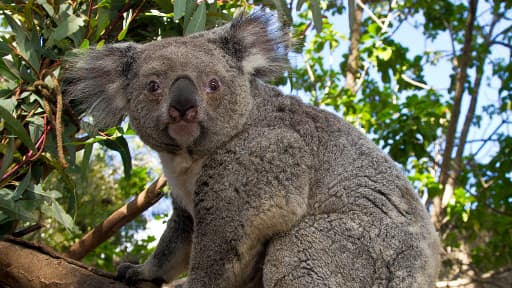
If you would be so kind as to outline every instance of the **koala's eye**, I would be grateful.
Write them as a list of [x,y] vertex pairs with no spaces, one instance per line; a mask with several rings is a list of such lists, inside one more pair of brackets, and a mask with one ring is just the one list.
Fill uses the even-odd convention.
[[152,81],[149,82],[146,88],[147,91],[151,93],[156,93],[160,91],[161,90],[160,85],[157,81],[152,80]]
[[213,78],[214,79],[209,80],[207,90],[208,88],[208,92],[212,93],[215,92],[220,89],[220,83],[217,79]]

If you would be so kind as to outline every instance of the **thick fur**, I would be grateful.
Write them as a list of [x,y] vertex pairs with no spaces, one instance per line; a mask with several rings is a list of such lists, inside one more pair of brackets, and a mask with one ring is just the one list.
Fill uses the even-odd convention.
[[[439,270],[439,241],[427,213],[399,168],[362,133],[335,115],[305,104],[295,97],[283,95],[279,90],[260,81],[282,73],[286,66],[287,34],[275,29],[268,15],[257,13],[239,17],[226,26],[187,37],[165,39],[141,45],[129,44],[113,45],[80,57],[70,69],[71,81],[67,97],[79,104],[79,109],[88,111],[100,125],[114,124],[126,114],[143,141],[159,153],[165,174],[172,189],[174,212],[155,252],[145,264],[137,266],[122,264],[117,277],[129,283],[140,279],[168,282],[181,273],[188,271],[187,287],[433,287]],[[178,79],[187,79],[193,95],[187,95],[192,107],[178,107],[169,92]],[[176,121],[182,108],[193,121]]]

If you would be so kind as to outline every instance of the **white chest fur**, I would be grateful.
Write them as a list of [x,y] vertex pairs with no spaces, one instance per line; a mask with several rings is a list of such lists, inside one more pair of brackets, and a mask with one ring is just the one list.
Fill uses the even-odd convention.
[[186,151],[181,151],[176,154],[159,153],[159,155],[168,184],[171,186],[171,194],[173,198],[173,201],[177,201],[183,207],[193,216],[194,215],[193,194],[196,187],[196,181],[200,173],[202,167],[206,159],[206,157],[195,159]]

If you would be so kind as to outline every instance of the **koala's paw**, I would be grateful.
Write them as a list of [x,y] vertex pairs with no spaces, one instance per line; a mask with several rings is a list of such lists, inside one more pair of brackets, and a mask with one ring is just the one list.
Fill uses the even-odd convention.
[[117,271],[115,279],[118,281],[121,281],[127,284],[132,285],[141,282],[151,282],[155,284],[160,285],[164,282],[162,279],[149,279],[144,273],[144,265],[136,265],[128,263],[122,263],[117,267]]
[[144,280],[143,277],[143,265],[136,265],[129,263],[121,263],[117,268],[116,275],[115,279],[126,283],[133,283],[137,281],[138,280]]

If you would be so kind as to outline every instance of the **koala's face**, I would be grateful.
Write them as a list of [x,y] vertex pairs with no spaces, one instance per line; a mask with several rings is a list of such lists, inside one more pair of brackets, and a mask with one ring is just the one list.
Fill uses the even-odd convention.
[[250,75],[241,72],[232,57],[226,55],[223,50],[214,44],[209,43],[202,37],[195,38],[173,38],[149,43],[140,47],[134,69],[134,77],[126,91],[129,99],[128,114],[132,125],[144,142],[157,151],[171,151],[184,147],[201,150],[211,148],[226,140],[241,129],[252,106],[252,98],[250,88]]
[[66,96],[77,111],[90,114],[99,128],[115,126],[128,114],[132,125],[144,142],[157,151],[173,152],[183,149],[200,152],[207,152],[228,140],[242,128],[251,110],[253,101],[250,82],[257,78],[269,78],[283,71],[287,63],[287,37],[278,30],[272,30],[270,16],[260,13],[237,17],[233,22],[218,28],[186,37],[165,39],[144,44],[127,43],[111,45],[91,51],[71,62],[71,66],[67,73],[70,83],[66,89]]

